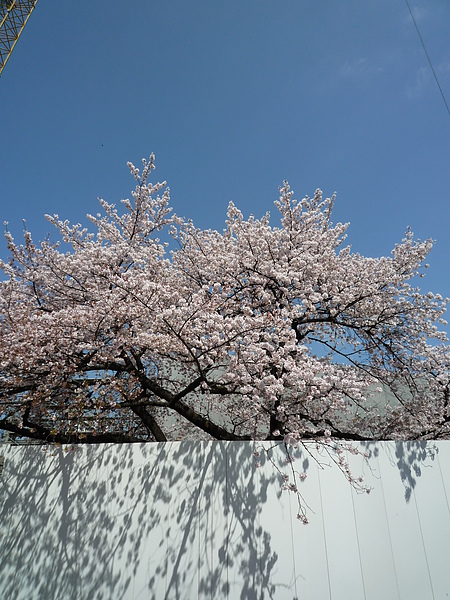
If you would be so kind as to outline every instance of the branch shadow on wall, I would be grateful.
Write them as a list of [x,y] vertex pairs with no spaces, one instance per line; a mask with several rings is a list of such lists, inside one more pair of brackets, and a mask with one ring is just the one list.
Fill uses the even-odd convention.
[[[181,600],[195,598],[221,598],[255,600],[278,597],[292,599],[292,579],[284,580],[285,570],[279,568],[286,549],[280,541],[291,537],[290,519],[278,520],[286,505],[281,496],[280,475],[270,463],[255,470],[252,444],[229,442],[186,442],[177,443],[83,446],[69,452],[62,448],[34,446],[8,448],[0,486],[0,597],[9,600]],[[405,498],[408,502],[425,464],[429,464],[436,447],[430,442],[392,442],[390,461],[398,470],[405,489]],[[369,453],[369,464],[379,452],[378,444],[367,443],[360,446]],[[300,454],[297,463],[303,472],[313,465],[307,454]],[[281,452],[274,458],[281,469],[285,455]],[[279,527],[287,530],[273,537]]]
[[[385,444],[382,451],[388,451],[388,456],[390,464],[398,470],[400,478],[404,487],[404,498],[407,503],[411,500],[412,494],[422,474],[422,470],[430,466],[435,459],[439,449],[433,441],[418,440],[416,441],[403,441],[391,442],[389,445]],[[375,442],[360,443],[367,453],[369,462],[374,458],[378,458],[380,454],[380,444]]]
[[251,444],[182,442],[178,443],[77,447],[74,451],[36,446],[9,448],[0,488],[0,594],[2,598],[35,600],[100,600],[212,598],[241,598],[260,600],[273,597],[276,585],[270,578],[279,556],[272,548],[270,535],[258,521],[270,485],[274,482],[275,474],[266,476],[254,469]]

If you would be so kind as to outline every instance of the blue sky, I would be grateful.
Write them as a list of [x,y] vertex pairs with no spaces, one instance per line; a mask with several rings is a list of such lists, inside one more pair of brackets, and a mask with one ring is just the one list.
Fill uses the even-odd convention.
[[[338,191],[334,221],[350,221],[349,240],[354,250],[366,255],[386,255],[409,225],[418,237],[438,240],[429,260],[431,267],[421,286],[450,296],[449,258],[450,119],[404,1],[312,0],[208,0],[182,1],[40,0],[0,78],[0,195],[1,221],[6,220],[16,237],[20,237],[23,217],[37,240],[50,230],[43,213],[55,213],[74,222],[85,222],[86,212],[97,213],[97,195],[113,203],[129,196],[134,184],[125,163],[156,153],[155,179],[168,181],[175,210],[205,228],[222,229],[228,203],[231,199],[247,214],[259,216],[272,209],[282,180],[287,178],[298,198],[320,187],[327,196]],[[445,96],[450,100],[450,5],[447,0],[409,0]],[[7,256],[3,241],[0,256]]]

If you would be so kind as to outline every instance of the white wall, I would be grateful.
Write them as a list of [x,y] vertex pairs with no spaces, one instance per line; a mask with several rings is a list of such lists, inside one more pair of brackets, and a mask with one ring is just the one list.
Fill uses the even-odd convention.
[[[433,600],[450,598],[450,441],[434,443],[382,443],[365,446],[371,455],[368,466],[358,457],[352,457],[353,472],[363,474],[374,488],[370,495],[357,495],[336,468],[321,468],[303,452],[295,464],[309,474],[300,491],[311,508],[309,525],[303,526],[296,518],[296,497],[280,490],[280,477],[268,461],[255,470],[252,443],[188,442],[153,444],[82,446],[69,453],[60,448],[32,446],[1,446],[0,453],[6,458],[0,484],[0,599],[5,600],[103,600],[218,599],[333,600]],[[281,449],[274,458],[282,464],[284,457]]]

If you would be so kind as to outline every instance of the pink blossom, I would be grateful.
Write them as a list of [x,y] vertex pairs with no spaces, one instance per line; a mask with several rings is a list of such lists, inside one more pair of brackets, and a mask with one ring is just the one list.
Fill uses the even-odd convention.
[[[46,241],[36,244],[28,230],[19,245],[9,231],[4,232],[11,259],[0,263],[5,278],[0,284],[0,391],[3,401],[0,426],[5,430],[64,444],[87,441],[142,441],[184,439],[264,440],[281,436],[292,452],[299,453],[303,439],[314,439],[320,449],[345,439],[402,439],[450,435],[447,404],[450,379],[450,355],[443,320],[447,300],[437,293],[420,293],[414,281],[432,247],[431,240],[417,241],[409,230],[388,256],[377,258],[360,256],[344,243],[348,225],[331,221],[335,198],[324,198],[321,191],[297,201],[286,181],[275,204],[281,218],[281,225],[270,225],[270,216],[244,218],[242,212],[230,202],[224,231],[197,229],[192,221],[174,215],[165,183],[150,183],[155,161],[153,155],[140,169],[128,164],[136,186],[130,197],[117,206],[100,199],[101,213],[89,216],[92,231],[54,215],[47,217],[71,251]],[[374,390],[383,386],[396,401],[379,407]],[[343,458],[336,461],[346,475],[348,466]]]

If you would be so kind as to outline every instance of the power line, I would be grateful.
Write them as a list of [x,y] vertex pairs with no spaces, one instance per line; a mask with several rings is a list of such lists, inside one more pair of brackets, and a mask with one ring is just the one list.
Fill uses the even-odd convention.
[[416,30],[427,58],[429,64],[439,90],[449,115],[450,117],[450,109],[436,74],[426,48],[418,27],[415,19],[409,4],[408,0],[405,0],[407,6],[412,19]]

